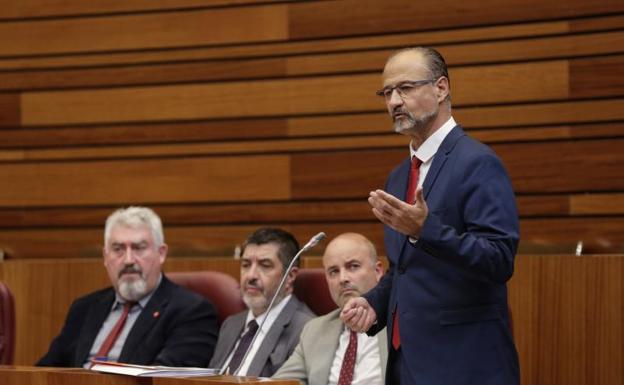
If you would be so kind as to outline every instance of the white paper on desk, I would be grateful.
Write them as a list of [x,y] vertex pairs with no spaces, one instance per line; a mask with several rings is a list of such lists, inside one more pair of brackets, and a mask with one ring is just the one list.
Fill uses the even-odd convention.
[[205,368],[183,367],[151,366],[137,365],[114,362],[94,361],[93,365],[90,369],[95,371],[108,373],[135,376],[156,377],[183,377],[206,376],[214,376],[220,374],[218,369]]

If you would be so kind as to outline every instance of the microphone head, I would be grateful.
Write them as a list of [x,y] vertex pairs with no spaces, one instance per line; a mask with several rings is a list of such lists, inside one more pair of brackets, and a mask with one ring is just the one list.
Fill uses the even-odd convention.
[[326,234],[324,232],[320,232],[317,234],[309,240],[309,242],[301,249],[307,250],[315,246],[322,240],[326,237]]

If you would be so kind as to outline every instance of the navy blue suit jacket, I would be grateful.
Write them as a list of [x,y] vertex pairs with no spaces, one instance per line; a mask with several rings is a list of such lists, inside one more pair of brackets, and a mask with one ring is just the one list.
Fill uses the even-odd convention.
[[[406,236],[385,226],[385,246],[390,268],[378,285],[365,296],[376,311],[378,322],[368,333],[373,334],[388,324],[389,334],[393,309],[398,308],[402,354],[405,360],[401,368],[401,384],[447,385],[512,385],[520,383],[518,360],[509,325],[506,283],[512,275],[519,234],[515,198],[509,178],[501,162],[490,148],[468,137],[460,127],[456,125],[443,141],[434,158],[423,185],[423,190],[429,213],[416,243],[411,243]],[[386,191],[400,199],[405,200],[410,162],[407,158],[388,176]]]
[[[212,356],[218,334],[217,314],[212,304],[202,297],[170,281],[163,275],[162,281],[136,320],[125,342],[119,357],[119,362],[146,365],[187,366],[207,366]],[[110,287],[87,295],[76,300],[71,306],[61,333],[52,342],[48,352],[37,362],[37,366],[80,367],[86,361],[93,343],[115,300],[114,288]]]

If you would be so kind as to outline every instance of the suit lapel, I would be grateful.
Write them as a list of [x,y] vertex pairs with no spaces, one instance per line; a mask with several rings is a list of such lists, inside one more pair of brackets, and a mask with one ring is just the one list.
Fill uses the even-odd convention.
[[466,135],[458,124],[449,133],[442,142],[435,155],[431,166],[423,183],[423,188],[424,198],[427,198],[435,181],[447,160],[449,153],[450,153],[460,137]]
[[344,325],[339,317],[340,311],[342,309],[337,309],[332,314],[324,328],[322,336],[319,336],[319,344],[316,351],[312,352],[310,356],[314,358],[314,365],[318,365],[318,372],[314,372],[313,378],[309,378],[311,385],[316,381],[324,384],[328,381],[332,364],[335,356],[330,352],[334,352],[338,349],[339,339],[343,329]]
[[153,329],[155,324],[159,321],[160,317],[164,312],[169,302],[171,294],[172,286],[169,280],[163,274],[161,283],[139,315],[129,333],[121,351],[119,359],[120,362],[127,362],[132,358],[138,346],[143,340],[146,333]]
[[297,309],[299,302],[293,295],[290,300],[282,310],[270,328],[252,361],[247,372],[248,374],[261,373],[264,367],[267,363],[271,354],[275,349],[285,328],[290,322]]
[[109,290],[105,291],[100,299],[95,302],[89,309],[89,313],[84,324],[83,324],[76,350],[74,364],[81,367],[87,359],[90,351],[102,325],[110,313],[115,297],[114,291],[111,287]]
[[248,310],[246,310],[233,316],[222,329],[219,334],[219,341],[223,341],[224,344],[222,348],[215,351],[215,355],[219,354],[215,359],[215,364],[210,366],[217,368],[222,368],[226,360],[234,348],[234,347],[242,333],[244,328]]
[[[405,201],[409,176],[410,166],[411,168],[411,162],[409,158],[405,159],[399,167],[397,179],[397,183],[394,183],[393,186],[388,186],[388,193],[403,201]],[[395,262],[398,263],[398,260],[402,254],[407,240],[407,236],[401,233],[392,230],[390,233],[394,238],[394,242],[396,243],[396,249],[400,251]]]

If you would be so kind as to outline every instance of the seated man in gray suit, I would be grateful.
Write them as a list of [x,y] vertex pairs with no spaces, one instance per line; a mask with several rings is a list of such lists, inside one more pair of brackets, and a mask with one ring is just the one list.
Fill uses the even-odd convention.
[[314,319],[307,323],[303,330],[300,340],[293,354],[277,372],[273,378],[291,378],[300,380],[303,384],[316,385],[332,385],[344,383],[354,385],[380,385],[384,384],[387,355],[387,338],[384,332],[370,338],[366,333],[358,333],[350,331],[339,318],[341,308],[349,298],[359,296],[371,289],[377,284],[383,274],[383,268],[377,257],[374,245],[362,235],[353,233],[345,233],[337,237],[328,244],[323,257],[323,263],[331,296],[340,308],[323,316]]
[[[248,237],[243,246],[240,277],[242,297],[249,310],[228,317],[221,326],[215,351],[209,366],[213,368],[221,368],[232,374],[268,377],[272,375],[292,353],[299,339],[300,332],[307,321],[314,317],[314,313],[292,294],[293,286],[298,270],[296,266],[290,271],[282,289],[277,295],[273,308],[267,313],[267,309],[277,289],[285,271],[300,248],[296,240],[289,232],[274,228],[260,228]],[[250,344],[257,332],[258,334],[252,345]],[[262,331],[258,329],[264,320]],[[248,349],[249,353],[244,357]]]

